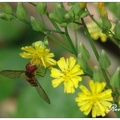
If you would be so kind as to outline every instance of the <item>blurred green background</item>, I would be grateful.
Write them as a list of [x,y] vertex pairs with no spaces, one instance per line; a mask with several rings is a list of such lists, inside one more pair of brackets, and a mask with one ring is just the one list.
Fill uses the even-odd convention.
[[[43,101],[37,93],[36,90],[27,83],[23,75],[18,79],[10,79],[0,75],[0,117],[20,117],[18,118],[30,117],[34,118],[39,117],[46,117],[44,118],[51,117],[83,117],[84,115],[80,112],[76,102],[75,103],[75,98],[77,95],[77,91],[73,96],[72,94],[68,95],[63,93],[63,89],[62,86],[55,88],[52,87],[51,82],[52,78],[49,77],[50,73],[50,71],[48,71],[45,76],[46,77],[41,77],[37,76],[37,78],[40,83],[48,95],[51,101],[50,105]],[[23,51],[20,50],[22,46],[26,46],[31,45],[34,41],[38,40],[42,40],[44,37],[42,33],[33,31],[31,27],[17,20],[12,21],[14,22],[6,21],[0,19],[0,70],[24,70],[25,66],[28,62],[28,60],[22,59],[19,54],[19,53]],[[57,59],[61,56],[62,50],[57,46],[55,46],[51,41],[50,43],[50,47],[51,51],[55,53]]]

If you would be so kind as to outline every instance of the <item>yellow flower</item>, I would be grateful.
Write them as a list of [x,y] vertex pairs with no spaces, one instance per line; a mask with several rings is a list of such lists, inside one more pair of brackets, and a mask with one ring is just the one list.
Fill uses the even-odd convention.
[[98,6],[100,10],[100,15],[102,16],[106,16],[107,14],[105,7],[103,2],[98,2]]
[[103,32],[102,34],[102,30],[98,27],[96,23],[92,22],[90,23],[88,23],[87,26],[89,32],[91,36],[94,40],[98,40],[100,38],[102,42],[106,42],[107,38],[107,37]]
[[85,8],[87,3],[88,2],[80,2],[79,5],[83,8]]
[[104,90],[104,89],[106,85],[106,83],[105,82],[99,83],[100,82],[95,82],[92,80],[91,79],[89,84],[90,86],[90,90],[88,90],[85,86],[81,85],[80,86],[81,92],[78,93],[78,98],[77,96],[75,100],[80,108],[80,111],[84,112],[85,115],[87,115],[91,112],[92,113],[92,117],[101,116],[105,116],[110,110],[111,105],[112,105],[111,101],[113,101],[113,99],[112,94],[111,96],[112,90],[110,89]]
[[21,55],[22,57],[27,59],[30,58],[31,58],[30,63],[33,65],[44,66],[45,68],[56,64],[56,61],[53,59],[54,55],[53,53],[50,53],[50,50],[45,48],[45,47],[40,45],[36,43],[36,44],[33,45],[35,46],[27,46],[20,48],[26,52],[20,53],[20,57]]
[[65,61],[65,58],[62,57],[58,62],[57,60],[57,65],[59,66],[60,70],[59,69],[53,68],[51,70],[51,77],[55,78],[56,79],[52,80],[52,85],[54,88],[58,86],[61,82],[63,85],[64,89],[64,93],[73,93],[75,92],[75,88],[79,87],[78,86],[79,81],[83,80],[82,79],[82,78],[83,77],[79,76],[83,74],[83,69],[82,71],[79,64],[76,64],[76,59],[74,57],[70,57],[68,60],[68,57]]

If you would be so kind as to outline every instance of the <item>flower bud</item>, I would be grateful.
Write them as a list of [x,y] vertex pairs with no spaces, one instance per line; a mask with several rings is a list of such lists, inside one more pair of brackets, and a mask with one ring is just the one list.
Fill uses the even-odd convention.
[[17,2],[17,7],[16,14],[18,18],[19,19],[24,20],[26,17],[27,16],[27,12],[23,4],[24,3],[19,2],[18,4]]
[[94,81],[103,82],[103,78],[104,79],[102,74],[98,67],[99,66],[95,66],[94,68],[93,75],[93,79]]
[[80,53],[78,56],[78,62],[83,70],[85,71],[85,73],[92,77],[93,75],[91,68],[89,67],[82,54]]
[[1,7],[2,6],[5,13],[12,14],[13,13],[13,9],[12,8],[8,3],[4,2],[2,3],[0,3]]
[[43,43],[44,41],[44,45],[48,45],[49,43],[47,37],[45,37]]
[[71,21],[72,18],[71,14],[67,13],[64,15],[64,17],[66,21]]
[[88,51],[85,46],[81,43],[79,45],[79,49],[83,56],[86,61],[90,58],[90,55]]
[[0,13],[0,18],[4,20],[8,20],[6,21],[10,20],[10,21],[15,18],[15,17],[10,14],[4,13]]
[[42,22],[39,21],[41,20],[38,20],[31,16],[31,18],[30,19],[33,30],[38,31],[42,31],[43,30],[43,26]]
[[115,87],[120,89],[120,67],[118,67],[112,76],[110,80],[110,83],[112,87]]
[[43,2],[41,2],[36,5],[36,10],[38,14],[43,15],[47,12],[47,4]]
[[80,2],[79,4],[81,8],[85,8],[87,3],[85,2]]
[[61,21],[63,20],[59,18],[56,14],[52,13],[49,14],[50,19],[51,19],[59,23],[63,22]]
[[110,60],[109,59],[104,50],[102,50],[100,54],[99,60],[99,64],[101,68],[105,69],[109,67],[111,64]]
[[37,41],[33,43],[32,44],[33,47],[38,46],[38,47],[41,46],[45,48],[47,47],[45,46],[44,42],[40,41]]
[[67,22],[63,22],[59,25],[64,28],[65,27],[67,26]]
[[103,2],[99,2],[98,5],[100,11],[100,15],[102,19],[103,27],[102,28],[102,32],[107,34],[112,26],[108,18],[108,16]]
[[103,18],[102,16],[102,21],[103,25],[102,30],[103,33],[108,34],[110,29],[112,26],[110,20],[109,21],[108,16],[104,16]]

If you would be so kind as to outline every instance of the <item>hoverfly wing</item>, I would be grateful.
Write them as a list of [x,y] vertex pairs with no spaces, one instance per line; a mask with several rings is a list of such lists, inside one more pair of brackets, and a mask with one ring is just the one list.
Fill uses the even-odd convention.
[[50,100],[45,91],[44,90],[35,77],[34,78],[35,82],[36,80],[37,86],[35,86],[36,89],[38,93],[41,97],[43,99],[49,104],[50,104]]
[[1,72],[0,70],[0,74],[11,79],[14,79],[19,78],[22,73],[26,71],[20,70],[2,70]]

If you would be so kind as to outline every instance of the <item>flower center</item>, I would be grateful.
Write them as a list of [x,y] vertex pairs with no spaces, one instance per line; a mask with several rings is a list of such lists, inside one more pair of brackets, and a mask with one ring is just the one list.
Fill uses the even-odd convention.
[[65,70],[63,73],[63,78],[66,80],[71,80],[71,75],[70,70]]
[[95,95],[91,95],[90,99],[94,102],[93,103],[99,102],[98,101],[98,95],[97,94]]

